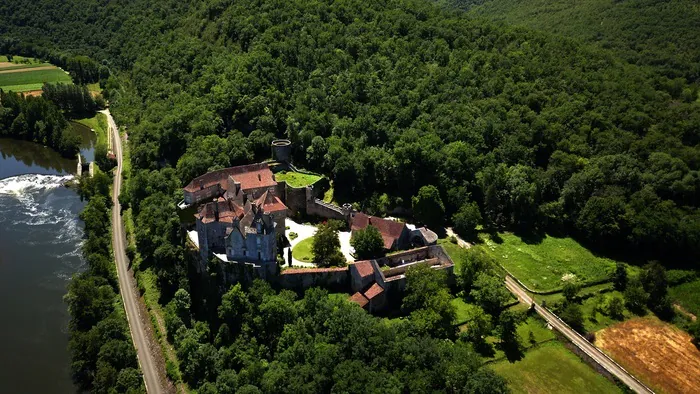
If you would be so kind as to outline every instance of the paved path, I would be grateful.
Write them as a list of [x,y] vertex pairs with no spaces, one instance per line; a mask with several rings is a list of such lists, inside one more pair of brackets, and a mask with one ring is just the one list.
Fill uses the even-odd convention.
[[470,248],[472,246],[471,243],[464,241],[460,236],[455,233],[451,227],[446,228],[446,235],[449,237],[455,237],[459,246],[466,249]]
[[114,133],[113,145],[118,162],[114,176],[113,193],[112,225],[113,229],[113,248],[116,261],[120,290],[132,338],[137,351],[137,356],[148,394],[159,394],[163,392],[155,361],[149,345],[147,334],[139,314],[139,300],[133,289],[134,278],[129,269],[128,262],[125,251],[125,239],[118,197],[121,189],[122,177],[122,159],[121,140],[119,136],[117,127],[109,111],[110,110],[100,111],[107,116],[109,133]]
[[[577,347],[610,373],[625,384],[636,393],[653,393],[653,391],[643,384],[595,346],[571,328],[554,314],[547,309],[535,304],[535,310],[540,315],[554,328],[562,334]],[[527,293],[512,277],[506,276],[505,283],[507,288],[523,302],[530,306],[533,302],[532,298]]]

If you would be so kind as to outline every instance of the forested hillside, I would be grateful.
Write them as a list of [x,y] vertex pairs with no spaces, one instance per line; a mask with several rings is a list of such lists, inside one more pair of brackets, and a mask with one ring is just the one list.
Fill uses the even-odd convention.
[[[665,263],[697,268],[700,251],[700,105],[697,87],[626,62],[609,51],[541,32],[498,26],[418,0],[359,1],[189,0],[52,1],[6,0],[0,7],[1,50],[87,55],[109,69],[113,76],[103,82],[113,115],[129,134],[131,170],[122,203],[134,212],[138,254],[158,273],[170,334],[178,350],[184,379],[204,392],[252,385],[274,391],[329,391],[339,381],[338,391],[354,391],[359,381],[384,393],[387,381],[404,391],[482,392],[483,387],[501,388],[502,380],[474,366],[472,353],[461,344],[426,337],[450,312],[429,307],[395,327],[314,292],[298,302],[290,292],[275,292],[260,284],[247,291],[232,289],[222,298],[217,287],[206,290],[189,287],[180,223],[175,206],[184,183],[208,170],[269,158],[269,141],[278,136],[293,140],[295,165],[327,174],[334,183],[336,200],[354,202],[368,212],[382,214],[395,207],[408,207],[423,186],[435,186],[447,212],[436,224],[449,224],[455,212],[473,212],[475,202],[486,228],[572,235],[605,253],[619,253],[629,259],[661,259]],[[444,370],[455,380],[444,381]]]
[[700,82],[700,5],[695,0],[673,0],[669,1],[651,0],[592,0],[582,1],[560,0],[435,0],[439,3],[469,11],[474,15],[482,16],[495,21],[502,21],[511,25],[521,25],[598,44],[603,48],[607,48],[634,64],[650,66],[669,79],[684,78],[689,81]]
[[[174,179],[168,196],[192,177],[214,168],[268,156],[270,139],[285,135],[294,141],[296,164],[331,175],[340,199],[359,201],[366,209],[379,212],[394,205],[410,206],[410,198],[424,185],[437,185],[449,216],[471,199],[480,205],[486,224],[528,231],[553,231],[575,234],[605,249],[641,251],[648,257],[697,256],[700,236],[698,213],[700,114],[696,88],[617,61],[609,52],[579,46],[574,42],[516,28],[497,27],[417,1],[389,1],[367,4],[357,1],[319,2],[244,1],[162,2],[151,8],[141,1],[110,2],[104,9],[89,0],[60,5],[13,0],[2,9],[3,20],[22,21],[24,27],[15,30],[5,25],[5,35],[19,42],[29,34],[36,40],[39,32],[65,50],[83,52],[123,70],[120,88],[109,91],[117,118],[129,127],[135,178],[130,187],[136,212],[150,187],[139,183],[139,171],[157,170]],[[81,37],[80,24],[94,24],[95,34]],[[62,24],[64,15],[73,18]]]

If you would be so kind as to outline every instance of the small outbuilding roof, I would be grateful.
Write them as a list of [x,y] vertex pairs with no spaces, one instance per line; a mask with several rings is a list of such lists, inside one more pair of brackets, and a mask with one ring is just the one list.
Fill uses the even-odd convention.
[[371,262],[369,261],[362,261],[354,263],[354,265],[360,277],[364,278],[370,276],[374,274],[374,268]]
[[354,293],[349,299],[352,302],[354,302],[361,306],[360,307],[364,308],[368,305],[369,301],[366,297],[359,292]]
[[374,283],[364,294],[365,297],[370,300],[376,297],[384,292],[384,288],[381,287],[378,283]]

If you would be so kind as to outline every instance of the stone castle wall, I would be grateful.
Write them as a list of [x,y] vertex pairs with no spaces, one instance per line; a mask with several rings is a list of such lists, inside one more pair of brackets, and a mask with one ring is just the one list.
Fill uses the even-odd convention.
[[350,287],[350,275],[348,267],[340,268],[294,269],[288,269],[281,272],[278,278],[278,283],[282,288],[299,291],[312,287],[322,287],[333,291],[348,292]]

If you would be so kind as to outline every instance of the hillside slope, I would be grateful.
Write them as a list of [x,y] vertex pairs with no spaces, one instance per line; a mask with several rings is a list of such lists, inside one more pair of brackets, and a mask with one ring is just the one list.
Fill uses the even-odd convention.
[[700,78],[700,6],[697,1],[689,0],[628,0],[622,1],[602,0],[573,1],[569,0],[439,0],[440,3],[467,10],[472,14],[513,25],[521,25],[594,43],[612,50],[632,63],[651,66],[670,79],[681,77],[697,82]]

